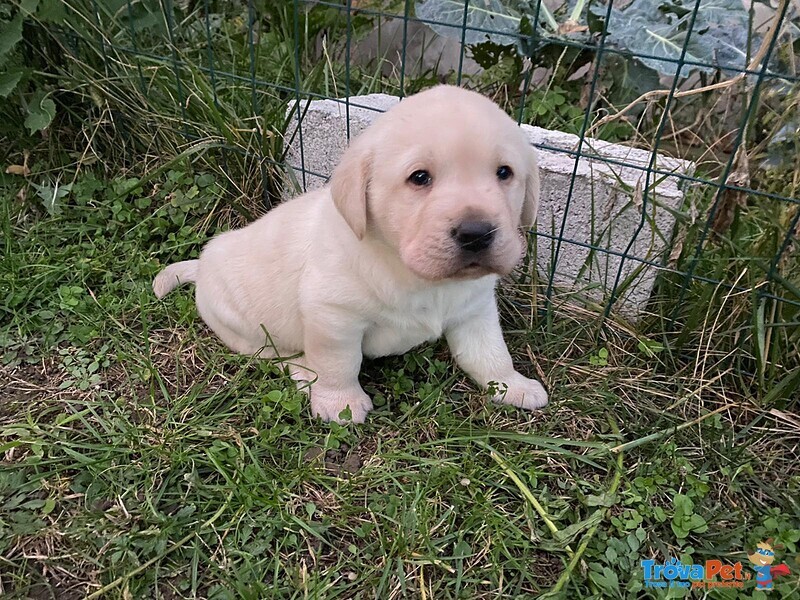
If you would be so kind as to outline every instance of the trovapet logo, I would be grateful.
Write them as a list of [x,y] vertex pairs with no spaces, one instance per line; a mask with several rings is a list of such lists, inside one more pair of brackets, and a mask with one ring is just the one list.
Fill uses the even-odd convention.
[[[641,563],[643,570],[645,588],[671,588],[675,587],[708,589],[715,588],[743,588],[746,582],[754,579],[751,570],[740,562],[729,564],[717,559],[711,559],[702,564],[684,564],[675,557],[661,564],[657,564],[655,560],[643,560]],[[772,565],[775,559],[775,554],[772,544],[772,539],[758,543],[756,550],[748,558],[755,572],[756,588],[764,590],[772,590],[774,577],[790,575],[790,570],[786,564]]]
[[750,580],[752,575],[739,561],[734,564],[726,564],[717,559],[708,560],[703,564],[685,564],[674,558],[662,564],[656,564],[656,560],[642,560],[645,587],[652,588],[668,588],[677,587],[692,588],[743,587],[745,581]]

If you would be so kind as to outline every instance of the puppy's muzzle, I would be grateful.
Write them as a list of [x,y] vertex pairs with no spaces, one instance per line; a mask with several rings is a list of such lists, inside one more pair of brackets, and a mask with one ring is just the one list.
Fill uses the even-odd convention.
[[467,253],[479,253],[489,248],[492,244],[497,229],[492,223],[484,221],[466,221],[451,230],[451,234],[461,250]]

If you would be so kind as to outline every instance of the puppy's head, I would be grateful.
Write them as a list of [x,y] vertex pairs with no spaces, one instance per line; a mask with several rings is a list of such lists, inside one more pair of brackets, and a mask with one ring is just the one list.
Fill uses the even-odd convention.
[[424,279],[473,278],[493,273],[503,275],[510,272],[524,253],[524,241],[518,229],[533,226],[538,208],[539,180],[535,153],[517,124],[491,101],[476,93],[449,86],[440,86],[405,99],[378,119],[371,127],[354,140],[332,177],[331,190],[335,204],[357,237],[374,236],[393,248],[408,269]]

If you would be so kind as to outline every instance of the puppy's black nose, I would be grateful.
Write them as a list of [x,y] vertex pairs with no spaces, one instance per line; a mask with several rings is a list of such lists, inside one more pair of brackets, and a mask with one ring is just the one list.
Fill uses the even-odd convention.
[[496,229],[492,224],[484,221],[467,221],[462,223],[451,231],[452,236],[463,250],[474,252],[479,252],[486,249],[491,245]]

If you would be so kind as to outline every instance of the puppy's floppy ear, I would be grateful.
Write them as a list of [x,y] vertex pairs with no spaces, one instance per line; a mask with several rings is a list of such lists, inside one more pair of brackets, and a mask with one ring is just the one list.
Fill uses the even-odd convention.
[[331,194],[336,207],[359,240],[363,239],[366,232],[367,222],[367,191],[371,158],[371,150],[363,134],[352,141],[335,170],[331,179]]
[[535,223],[539,205],[540,182],[538,162],[534,148],[531,146],[529,150],[528,172],[525,183],[525,196],[522,207],[520,227],[527,229],[532,228]]

